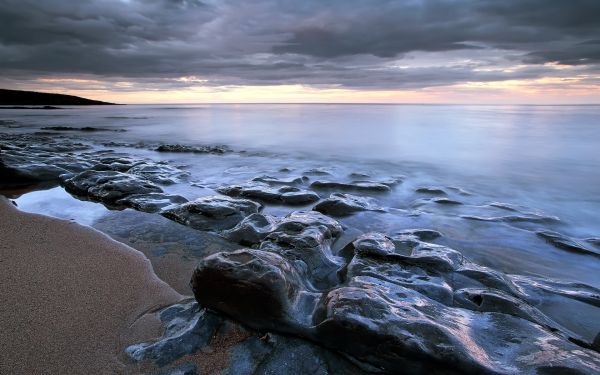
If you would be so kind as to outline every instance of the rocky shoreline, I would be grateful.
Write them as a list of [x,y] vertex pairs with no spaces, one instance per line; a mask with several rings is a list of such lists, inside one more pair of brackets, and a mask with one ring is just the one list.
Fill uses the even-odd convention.
[[[392,209],[378,201],[406,179],[400,175],[377,180],[359,172],[341,180],[324,170],[313,170],[297,175],[262,175],[240,183],[215,186],[214,194],[192,199],[169,192],[168,186],[190,180],[189,171],[164,161],[144,159],[111,149],[94,147],[74,137],[27,134],[0,134],[0,175],[3,189],[35,185],[60,185],[76,198],[102,203],[110,209],[130,209],[159,215],[196,230],[212,232],[237,245],[237,250],[213,253],[202,258],[190,278],[196,301],[172,306],[159,313],[165,327],[163,339],[131,346],[125,350],[131,361],[160,368],[159,373],[199,373],[206,369],[192,358],[216,351],[220,338],[233,335],[239,339],[225,349],[227,359],[221,366],[222,373],[327,373],[332,374],[395,373],[421,374],[430,373],[550,374],[564,372],[589,373],[600,372],[600,334],[596,332],[584,336],[563,326],[539,307],[544,300],[582,303],[600,309],[600,290],[584,284],[504,273],[475,263],[453,248],[438,243],[446,235],[435,230],[409,227],[393,233],[378,231],[353,233],[339,220],[360,213],[384,214]],[[460,214],[461,219],[509,225],[541,225],[555,223],[559,218],[490,203],[490,213]],[[555,231],[536,231],[538,237],[559,250],[578,252],[596,262],[600,252],[594,241],[571,238]],[[414,207],[425,205],[459,206],[469,193],[447,187],[419,186],[414,191],[421,196]],[[219,146],[152,145],[156,152],[224,155],[233,151]],[[281,216],[264,213],[266,205],[289,206],[289,213]],[[498,216],[498,210],[510,213]]]

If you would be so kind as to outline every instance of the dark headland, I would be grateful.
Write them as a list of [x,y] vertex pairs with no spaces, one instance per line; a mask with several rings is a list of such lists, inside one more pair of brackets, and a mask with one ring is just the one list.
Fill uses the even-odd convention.
[[111,103],[88,99],[76,96],[51,93],[46,93],[27,91],[0,89],[0,105],[6,106],[7,105],[17,106],[38,105],[116,105],[115,103]]

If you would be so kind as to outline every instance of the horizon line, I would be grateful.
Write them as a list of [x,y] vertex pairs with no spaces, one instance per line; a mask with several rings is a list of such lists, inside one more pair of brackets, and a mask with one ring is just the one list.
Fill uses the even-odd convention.
[[560,103],[552,104],[530,103],[403,103],[367,102],[210,102],[166,103],[154,102],[156,103],[116,103],[114,104],[127,105],[204,105],[308,105],[391,105],[412,105],[435,106],[461,106],[465,105],[474,106],[505,106],[509,105],[526,106],[600,106],[600,103]]

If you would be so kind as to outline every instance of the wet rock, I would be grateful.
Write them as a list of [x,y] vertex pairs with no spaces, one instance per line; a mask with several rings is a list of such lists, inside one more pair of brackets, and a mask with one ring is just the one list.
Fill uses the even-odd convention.
[[12,187],[43,183],[58,183],[60,174],[71,172],[78,172],[90,166],[87,161],[78,158],[71,152],[84,150],[90,147],[89,146],[63,139],[55,139],[31,135],[18,135],[0,134],[0,186]]
[[168,185],[176,183],[189,176],[189,172],[183,171],[181,169],[173,167],[163,162],[155,163],[146,162],[137,164],[130,168],[127,172],[131,174],[137,175],[156,183],[161,184]]
[[205,310],[200,310],[195,302],[179,305],[175,305],[161,311],[160,318],[166,325],[163,338],[157,342],[132,345],[127,348],[126,352],[131,359],[137,362],[149,361],[161,367],[170,364],[186,355],[194,353],[208,345],[215,333],[223,323],[222,318],[215,314]]
[[[148,194],[153,193],[159,193],[163,191],[157,186],[143,179],[135,178],[130,175],[125,174],[121,174],[111,177],[105,176],[99,180],[96,180],[98,184],[89,188],[87,192],[88,196],[96,200],[109,203],[124,199],[132,195]],[[77,184],[77,181],[83,177],[78,175],[68,181],[65,181],[65,184]]]
[[[409,231],[401,235],[413,240],[409,253],[398,249],[392,238],[380,233],[370,233],[359,237],[350,245],[354,254],[341,272],[339,280],[325,288],[315,290],[311,274],[318,264],[332,259],[315,257],[306,262],[302,257],[312,256],[306,249],[319,248],[321,237],[294,242],[285,238],[283,247],[294,251],[284,251],[271,244],[271,235],[278,233],[277,228],[261,244],[261,250],[239,250],[230,261],[228,253],[217,254],[199,266],[192,281],[199,293],[196,297],[200,303],[230,316],[256,329],[268,329],[308,338],[325,346],[342,351],[364,363],[368,363],[387,373],[430,373],[442,370],[463,373],[535,373],[548,366],[587,372],[600,366],[600,355],[575,344],[578,339],[529,304],[522,285],[518,285],[508,276],[468,262],[456,250],[422,241]],[[281,232],[291,237],[303,233],[309,226],[296,224]],[[549,351],[555,354],[551,358],[536,359],[535,354]]]
[[310,186],[314,188],[321,189],[353,190],[354,191],[377,192],[386,192],[391,190],[389,186],[383,183],[373,182],[368,181],[350,182],[340,182],[320,180],[312,183]]
[[[510,275],[509,280],[513,294],[518,296],[523,299],[534,302],[547,297],[547,294],[551,294],[582,302],[591,306],[600,307],[600,289],[584,284],[557,280],[545,279],[537,277],[517,275]],[[498,271],[489,271],[493,273]],[[544,294],[540,294],[541,290]]]
[[462,215],[459,217],[469,220],[480,221],[495,222],[518,223],[528,223],[551,224],[560,222],[559,218],[553,216],[549,216],[533,213],[526,213],[519,215],[515,215],[492,217],[486,217],[471,215]]
[[109,141],[107,142],[101,142],[100,144],[105,147],[132,147],[132,148],[136,147],[136,145],[132,143],[125,142]]
[[[322,375],[363,375],[377,370],[371,366],[362,364],[366,371],[358,367],[345,357],[308,341],[293,337],[280,335],[271,332],[267,333],[253,332],[221,316],[221,323],[216,325],[207,319],[207,312],[193,303],[178,304],[165,308],[160,314],[161,320],[166,328],[164,335],[155,342],[133,345],[127,349],[127,353],[145,354],[145,356],[130,357],[133,361],[142,364],[149,362],[160,367],[153,375],[190,375],[198,373],[204,374],[209,368],[212,374],[215,365],[213,353],[217,352],[228,359],[217,365],[219,374],[228,375],[284,374],[297,375],[311,374]],[[194,355],[194,361],[204,365],[197,365],[191,362],[182,362],[188,354]],[[182,327],[175,330],[169,327],[174,326]],[[182,346],[188,350],[181,350],[177,347]]]
[[451,190],[458,194],[465,196],[469,196],[473,195],[472,193],[463,189],[459,187],[452,186],[448,186],[447,189]]
[[245,197],[260,200],[266,202],[272,202],[293,205],[301,205],[311,203],[318,201],[321,198],[314,192],[291,186],[272,187],[266,184],[258,182],[250,182],[242,185],[234,185],[217,188],[216,190],[221,193],[229,196],[238,197]]
[[569,251],[573,252],[586,254],[600,256],[600,252],[595,251],[582,243],[578,241],[556,232],[548,231],[539,231],[535,233],[547,242],[558,248]]
[[369,174],[361,172],[353,172],[348,175],[351,178],[355,179],[366,178],[370,178],[371,176]]
[[159,193],[151,193],[149,194],[137,194],[131,195],[117,201],[116,203],[119,205],[127,206],[139,211],[151,213],[155,213],[160,211],[165,208],[178,204],[186,203],[188,200],[182,196]]
[[202,153],[221,154],[232,151],[228,147],[224,146],[191,146],[176,144],[164,144],[155,148],[155,151],[160,152],[185,153]]
[[331,284],[337,282],[336,270],[341,266],[341,259],[333,255],[331,251],[331,244],[342,234],[342,228],[338,222],[317,212],[311,211],[296,211],[281,219],[276,219],[270,216],[257,214],[248,217],[234,228],[221,234],[225,237],[242,244],[258,246],[262,250],[278,254],[293,262],[296,269],[316,288],[321,288]]
[[72,175],[65,175],[61,176],[63,186],[69,192],[76,195],[85,196],[91,199],[105,203],[112,204],[129,196],[135,195],[155,193],[162,193],[162,189],[146,180],[140,178],[136,176],[114,171],[99,171],[90,170]]
[[[362,236],[353,245],[356,253],[376,257],[380,257],[388,261],[402,262],[406,264],[436,271],[437,272],[451,272],[459,268],[463,262],[462,254],[448,247],[420,241],[415,235],[400,235],[392,237],[388,237],[380,233],[370,233]],[[364,241],[365,245],[362,249],[356,247]]]
[[[291,235],[298,235],[296,245],[316,246],[322,244],[323,240],[336,238],[341,234],[343,230],[340,224],[335,220],[318,212],[310,211],[295,211],[283,218],[277,225],[274,232],[282,232]],[[308,236],[314,238],[314,240],[303,240],[300,236],[308,230],[309,230]]]
[[[443,369],[467,373],[535,373],[540,367],[556,366],[584,373],[599,366],[600,358],[590,351],[586,351],[530,322],[507,314],[483,313],[450,307],[426,297],[417,291],[372,277],[354,277],[346,286],[332,290],[326,295],[320,315],[316,322],[316,334],[325,345],[339,348],[362,360],[376,364],[386,372],[393,373],[430,373]],[[552,357],[535,358],[540,351],[555,353]]]
[[304,176],[294,177],[282,178],[278,178],[266,175],[262,175],[264,176],[259,176],[252,179],[252,181],[265,183],[269,185],[281,185],[294,186],[308,182],[308,177]]
[[344,216],[355,212],[364,211],[385,211],[382,207],[378,206],[372,198],[356,196],[355,195],[339,193],[332,193],[330,197],[318,203],[313,209],[324,214],[335,216]]
[[247,246],[257,245],[270,233],[275,230],[275,227],[278,221],[275,217],[258,213],[254,213],[245,218],[233,228],[222,232],[222,236],[234,242]]
[[589,238],[585,239],[585,241],[597,247],[600,247],[600,238],[592,237],[594,238]]
[[[269,337],[265,339],[254,336],[232,349],[230,365],[223,373],[229,375],[279,374],[300,375],[310,374],[319,375],[364,375],[372,372],[362,370],[347,359],[338,354],[304,340],[292,337],[270,333],[262,337]],[[373,368],[373,372],[379,372]]]
[[433,240],[442,236],[443,235],[439,232],[434,230],[428,229],[409,229],[398,232],[397,235],[411,235],[416,236],[419,240],[424,241],[429,241]]
[[63,168],[43,163],[27,162],[23,163],[19,163],[18,167],[12,167],[0,158],[0,173],[1,187],[6,187],[27,185],[41,182],[57,180],[60,175],[69,172]]
[[464,276],[471,280],[465,284],[463,283],[467,282],[463,279],[458,280],[455,284],[456,289],[460,289],[473,286],[472,282],[475,281],[480,285],[485,287],[502,291],[510,295],[516,296],[520,295],[517,285],[506,275],[500,272],[469,262],[463,262],[459,268],[455,270],[457,275]]
[[260,245],[260,249],[279,254],[294,262],[296,267],[315,288],[321,289],[337,283],[337,272],[343,261],[331,253],[331,243],[342,233],[342,226],[333,219],[314,211],[295,211],[282,219]]
[[418,193],[434,195],[447,195],[447,194],[443,189],[435,187],[421,187],[415,190]]
[[384,256],[396,253],[395,252],[395,246],[390,238],[383,234],[374,232],[375,233],[369,233],[362,235],[358,238],[352,243],[355,250],[358,254],[366,254],[378,256]]
[[519,212],[520,210],[513,205],[507,203],[497,202],[493,202],[489,204],[489,206],[497,208],[508,211],[515,212]]
[[373,277],[398,285],[411,288],[426,296],[439,302],[451,305],[453,300],[453,290],[446,278],[444,274],[432,269],[415,265],[410,262],[406,262],[404,258],[398,257],[383,256],[374,252],[365,252],[357,251],[355,255],[342,273],[345,280],[350,280],[356,277]]
[[18,123],[16,121],[12,120],[1,120],[0,118],[0,126],[10,128],[16,128],[20,127]]
[[496,312],[515,316],[543,326],[553,331],[558,331],[560,326],[534,307],[526,303],[521,299],[515,297],[498,290],[477,288],[466,288],[455,291],[453,300],[454,306],[461,307],[476,311],[485,312]]
[[99,171],[110,171],[127,172],[135,165],[140,162],[125,156],[111,156],[109,157],[102,157],[97,160],[98,163],[90,168]]
[[125,130],[123,129],[111,129],[92,127],[78,127],[58,126],[51,126],[47,127],[43,127],[40,129],[44,130],[61,131],[71,131],[92,132],[111,131],[116,132],[125,132]]
[[278,331],[292,331],[298,314],[294,303],[302,290],[302,279],[293,266],[284,257],[267,251],[248,249],[243,249],[228,253],[217,253],[203,259],[198,265],[192,276],[191,283],[195,298],[201,306],[216,310],[236,320],[244,322],[251,327],[261,329],[274,329]]
[[262,207],[259,203],[246,199],[239,199],[221,196],[209,196],[199,198],[193,201],[182,204],[173,208],[169,208],[161,212],[162,215],[172,220],[199,230],[223,230],[232,228],[248,215],[258,212]]
[[325,168],[313,168],[305,171],[304,172],[305,175],[314,176],[322,176],[331,175],[330,171],[329,171]]
[[432,200],[435,203],[445,205],[461,205],[462,203],[462,202],[454,200],[447,198],[436,198]]

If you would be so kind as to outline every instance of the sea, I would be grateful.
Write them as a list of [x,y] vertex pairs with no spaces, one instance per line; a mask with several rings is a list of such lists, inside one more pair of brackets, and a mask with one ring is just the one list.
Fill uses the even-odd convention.
[[[363,212],[338,219],[351,235],[373,231],[391,234],[409,228],[435,229],[443,234],[438,243],[452,247],[474,262],[508,273],[581,283],[600,288],[600,258],[596,240],[600,237],[600,106],[457,105],[319,104],[151,104],[110,106],[64,107],[55,110],[7,109],[0,110],[0,119],[19,125],[0,130],[6,132],[40,131],[44,126],[94,127],[108,130],[73,135],[100,148],[114,141],[114,149],[136,157],[166,162],[189,172],[189,177],[163,190],[191,199],[215,194],[218,186],[241,183],[263,175],[285,178],[305,176],[311,181],[320,180],[349,181],[356,179],[375,181],[394,179],[401,181],[389,192],[368,194],[385,210],[376,212]],[[79,200],[66,193],[60,186],[29,192],[15,199],[19,209],[72,220],[104,230],[110,235],[123,232],[132,222],[123,211],[109,210],[99,203]],[[597,309],[586,307],[577,320],[563,314],[562,324],[578,332],[589,332],[590,337],[600,331]],[[232,150],[223,154],[161,153],[143,145],[172,144],[195,146],[223,145]],[[538,235],[540,231],[556,232],[589,249],[590,253],[571,251],[553,245]],[[264,212],[282,217],[294,210],[312,208],[266,204]],[[440,190],[452,204],[439,203],[436,196],[418,191],[422,187]],[[152,251],[158,257],[169,251],[157,245]],[[323,198],[336,191],[318,191]],[[110,230],[104,225],[109,218],[114,219]],[[152,229],[160,234],[160,224]]]

